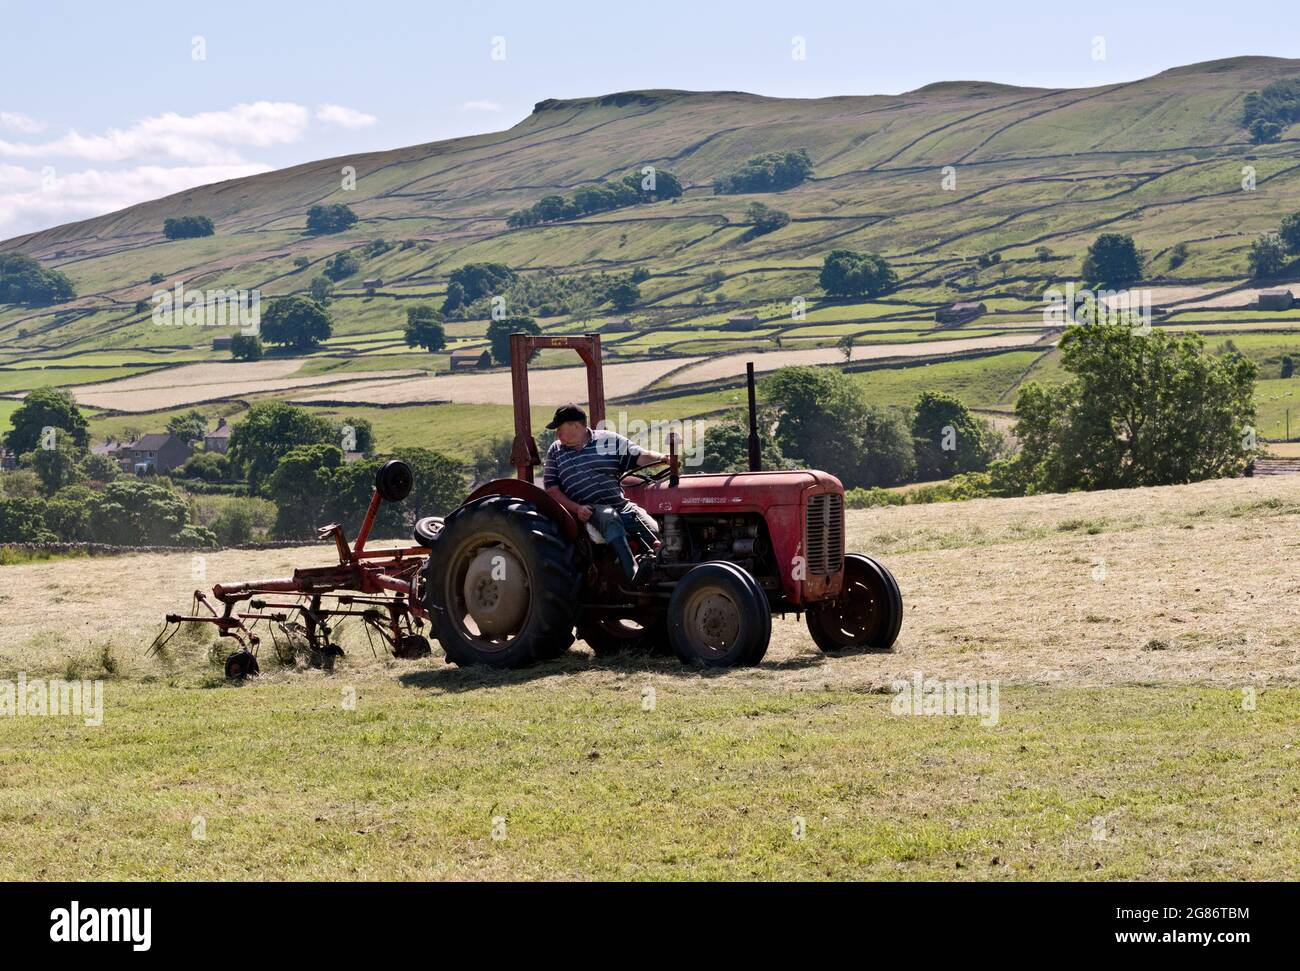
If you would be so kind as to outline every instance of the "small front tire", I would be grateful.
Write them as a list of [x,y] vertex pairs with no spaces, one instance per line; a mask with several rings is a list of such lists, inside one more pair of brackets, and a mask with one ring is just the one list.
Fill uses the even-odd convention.
[[675,587],[668,608],[668,630],[673,648],[683,663],[714,667],[750,666],[758,663],[766,651],[771,629],[770,607],[756,582],[737,566],[724,560],[702,563],[690,570]]

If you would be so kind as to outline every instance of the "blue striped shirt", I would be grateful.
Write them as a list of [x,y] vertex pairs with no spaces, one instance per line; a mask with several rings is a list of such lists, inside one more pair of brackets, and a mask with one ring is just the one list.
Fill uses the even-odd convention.
[[547,488],[558,487],[568,499],[581,505],[610,505],[621,511],[627,503],[619,482],[623,475],[635,468],[642,450],[623,436],[611,431],[588,429],[588,442],[580,448],[566,447],[557,438],[548,449],[544,463],[544,484]]

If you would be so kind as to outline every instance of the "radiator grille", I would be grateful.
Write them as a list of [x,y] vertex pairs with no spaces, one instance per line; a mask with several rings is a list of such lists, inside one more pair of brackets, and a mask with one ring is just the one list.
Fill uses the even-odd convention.
[[810,497],[807,504],[805,547],[809,575],[824,575],[837,573],[842,569],[844,517],[842,495],[825,493]]

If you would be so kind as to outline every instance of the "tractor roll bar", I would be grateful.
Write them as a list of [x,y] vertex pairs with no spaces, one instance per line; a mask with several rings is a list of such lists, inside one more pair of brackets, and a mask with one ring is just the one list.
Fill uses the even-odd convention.
[[531,429],[531,413],[528,382],[528,364],[535,350],[546,348],[568,348],[576,351],[586,367],[587,377],[589,421],[594,428],[605,419],[605,406],[600,341],[600,335],[595,333],[579,336],[542,336],[515,332],[509,337],[515,428],[515,435],[510,462],[517,469],[518,478],[532,483],[534,468],[542,463]]

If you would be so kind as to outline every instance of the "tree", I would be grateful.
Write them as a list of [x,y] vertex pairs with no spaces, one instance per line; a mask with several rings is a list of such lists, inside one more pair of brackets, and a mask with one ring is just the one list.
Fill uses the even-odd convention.
[[957,397],[943,392],[925,391],[919,396],[912,423],[912,432],[918,480],[945,479],[959,473],[985,470],[994,456],[996,449],[996,434],[988,423],[976,418]]
[[1284,354],[1281,358],[1280,365],[1280,378],[1285,379],[1291,378],[1294,373],[1294,361],[1291,355]]
[[839,249],[831,252],[825,257],[819,280],[821,287],[831,296],[862,296],[876,297],[892,292],[898,285],[897,275],[883,258],[876,254]]
[[1252,244],[1248,257],[1251,276],[1258,279],[1272,277],[1281,273],[1288,263],[1286,249],[1280,237],[1274,233],[1259,236]]
[[510,475],[513,471],[511,460],[513,445],[513,435],[497,435],[476,447],[473,452],[470,464],[476,482],[482,482]]
[[1278,233],[1288,252],[1294,255],[1300,255],[1300,212],[1294,212],[1285,217],[1282,221]]
[[30,391],[10,418],[11,430],[5,435],[5,443],[11,451],[20,454],[32,451],[47,443],[44,429],[55,428],[55,442],[62,433],[70,436],[74,444],[83,449],[89,444],[88,425],[70,392],[52,387],[42,387]]
[[261,333],[267,342],[291,346],[300,350],[308,350],[329,338],[332,332],[332,325],[329,313],[316,301],[300,295],[275,298],[262,318]]
[[184,478],[195,479],[207,482],[216,482],[227,481],[230,477],[230,462],[226,456],[218,452],[199,451],[191,455],[179,470],[180,476]]
[[1238,474],[1248,459],[1249,430],[1255,421],[1254,384],[1257,371],[1255,363],[1233,352],[1219,356],[1206,353],[1203,339],[1197,334],[1173,335],[1158,329],[1145,336],[1124,325],[1092,324],[1069,328],[1061,339],[1061,364],[1073,378],[1061,387],[1027,384],[1018,396],[1016,433],[1023,446],[1015,461],[1018,479],[1027,491],[1048,492],[1176,484]]
[[531,317],[519,316],[494,320],[488,325],[487,336],[490,343],[491,356],[498,364],[510,364],[509,339],[511,334],[521,332],[532,334],[540,334],[540,328]]
[[726,194],[781,191],[801,184],[812,172],[813,166],[806,150],[801,148],[795,151],[765,153],[748,159],[741,168],[719,178],[714,183],[715,194]]
[[1300,120],[1300,78],[1288,78],[1271,83],[1262,89],[1247,94],[1243,104],[1242,123],[1249,131],[1254,142],[1276,141],[1286,126]]
[[405,343],[411,347],[421,347],[430,352],[440,352],[446,345],[446,338],[440,315],[432,305],[422,304],[408,308],[405,329]]
[[311,298],[321,305],[326,306],[332,298],[333,286],[325,276],[321,275],[312,279],[309,285],[309,293]]
[[90,528],[89,505],[94,495],[92,490],[83,485],[72,485],[60,490],[47,501],[44,516],[45,526],[57,539],[66,542],[84,542],[91,539]]
[[121,468],[118,462],[109,455],[90,453],[85,456],[80,465],[81,476],[92,483],[102,484],[114,480],[121,472]]
[[788,213],[771,208],[760,202],[755,201],[748,207],[747,214],[753,225],[751,229],[747,235],[754,237],[767,234],[780,229],[789,224],[790,220]]
[[1088,249],[1082,268],[1083,276],[1088,280],[1110,288],[1118,288],[1128,286],[1142,279],[1143,261],[1131,236],[1114,233],[1106,233],[1098,236]]
[[406,462],[412,468],[414,483],[412,491],[405,503],[408,517],[412,522],[416,519],[427,515],[443,515],[458,507],[464,498],[466,490],[466,470],[460,461],[435,451],[422,448],[404,448],[394,451],[394,457]]
[[275,471],[281,457],[298,445],[333,444],[335,431],[328,421],[301,408],[279,401],[268,401],[254,404],[241,422],[232,428],[227,455],[233,466],[248,478],[250,491],[256,493],[265,479]]
[[39,448],[30,454],[28,462],[41,482],[45,494],[50,495],[81,479],[80,463],[84,456],[84,450],[72,442],[66,435],[62,440],[57,440],[54,448]]
[[0,303],[25,304],[35,306],[43,306],[67,301],[75,297],[75,291],[69,278],[62,272],[45,268],[36,260],[17,252],[0,252]]
[[898,413],[868,406],[853,379],[837,370],[804,366],[782,368],[764,381],[764,397],[776,414],[775,440],[782,453],[810,468],[819,468],[838,476],[847,487],[889,486],[911,480],[916,466],[910,431],[906,419]]
[[1262,118],[1257,118],[1249,124],[1248,133],[1251,141],[1256,144],[1264,144],[1279,141],[1284,128],[1281,124]]
[[192,444],[204,438],[207,425],[205,418],[199,411],[191,409],[190,411],[172,416],[165,425],[168,431],[188,444]]
[[307,231],[312,234],[329,234],[341,232],[349,228],[357,222],[357,216],[346,204],[316,204],[308,210],[306,221]]
[[267,483],[266,493],[275,504],[277,510],[273,533],[277,538],[288,539],[310,536],[319,525],[338,520],[334,515],[336,503],[335,471],[343,467],[343,452],[334,444],[295,445],[281,457]]
[[[748,415],[744,411],[731,414],[706,429],[703,442],[701,467],[696,471],[718,473],[734,473],[748,470]],[[776,418],[769,410],[760,410],[758,417],[758,429],[762,467],[766,470],[777,470],[797,467],[797,463],[783,455],[769,431]]]
[[45,520],[47,505],[45,500],[38,498],[11,496],[0,496],[0,542],[31,543],[55,542],[59,537],[48,529]]
[[211,220],[208,216],[192,215],[167,218],[164,223],[164,236],[170,240],[205,237],[214,235],[215,230]]
[[640,288],[628,278],[623,277],[610,286],[607,294],[615,310],[626,311],[635,305],[641,298]]
[[261,340],[257,335],[250,335],[236,334],[231,337],[231,355],[233,360],[250,361],[256,361],[262,358],[264,350]]
[[656,167],[653,174],[653,186],[645,186],[649,175],[637,170],[630,173],[624,177],[623,182],[641,196],[641,201],[662,200],[680,197],[684,191],[680,180],[670,171]]
[[447,297],[441,311],[446,314],[487,296],[502,294],[516,278],[515,273],[503,263],[468,263],[449,274]]
[[338,252],[326,262],[323,271],[324,275],[333,281],[338,282],[359,272],[360,268],[360,261],[351,253],[347,251]]
[[846,334],[839,339],[836,344],[837,348],[843,356],[846,364],[851,361],[855,340],[854,335],[850,334]]
[[132,476],[123,476],[106,485],[102,492],[92,493],[88,502],[90,534],[96,542],[120,545],[171,545],[186,525],[188,512],[185,499],[163,485]]

